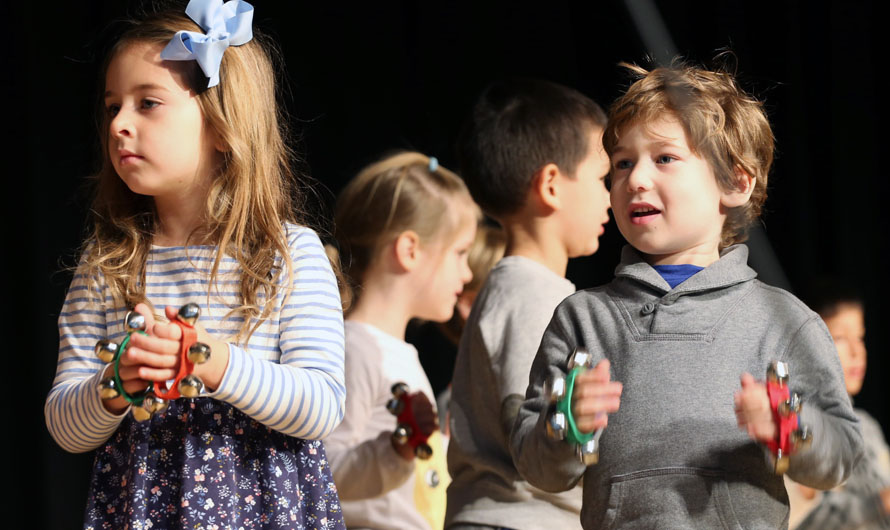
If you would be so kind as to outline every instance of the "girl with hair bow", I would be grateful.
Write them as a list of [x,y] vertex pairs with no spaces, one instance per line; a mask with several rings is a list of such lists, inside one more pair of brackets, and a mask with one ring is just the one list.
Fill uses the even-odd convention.
[[[104,70],[102,146],[103,165],[96,178],[92,228],[59,318],[60,345],[56,376],[44,407],[49,431],[62,448],[75,453],[97,449],[85,515],[85,528],[343,528],[340,504],[321,441],[342,420],[345,396],[343,319],[337,279],[316,232],[301,224],[286,132],[277,106],[270,44],[251,30],[253,8],[245,1],[192,0],[184,13],[163,11],[134,22],[111,50]],[[175,397],[170,381],[180,381],[185,369],[198,386],[191,386],[196,397]],[[192,365],[187,341],[201,343],[206,362]],[[187,303],[197,311],[176,314]]]

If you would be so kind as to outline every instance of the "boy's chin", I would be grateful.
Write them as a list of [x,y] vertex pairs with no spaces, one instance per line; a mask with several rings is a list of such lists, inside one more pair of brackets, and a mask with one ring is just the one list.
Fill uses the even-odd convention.
[[597,237],[583,245],[579,245],[574,248],[569,248],[567,254],[569,258],[576,258],[588,256],[596,253],[599,249],[599,238]]

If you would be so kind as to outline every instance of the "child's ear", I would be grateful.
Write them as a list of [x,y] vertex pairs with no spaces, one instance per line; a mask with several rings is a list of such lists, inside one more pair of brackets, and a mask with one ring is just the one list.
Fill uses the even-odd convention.
[[553,163],[548,163],[534,174],[533,188],[541,203],[546,207],[553,210],[558,210],[561,206],[561,196],[559,188],[561,181],[564,177],[558,166]]
[[734,169],[735,185],[734,189],[730,190],[723,190],[721,198],[721,205],[727,208],[733,208],[741,206],[747,203],[751,196],[755,187],[756,179],[740,166],[736,165]]
[[398,235],[395,241],[394,247],[396,263],[406,272],[413,271],[416,267],[420,257],[420,240],[419,236],[415,231],[407,230]]

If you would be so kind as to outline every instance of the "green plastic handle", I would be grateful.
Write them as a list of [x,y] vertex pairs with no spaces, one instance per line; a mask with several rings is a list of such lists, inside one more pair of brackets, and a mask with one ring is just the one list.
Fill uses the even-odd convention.
[[595,431],[584,433],[579,430],[572,413],[572,403],[571,403],[575,378],[587,369],[582,366],[575,366],[568,374],[566,382],[566,393],[562,400],[558,401],[556,405],[556,410],[563,413],[567,419],[568,429],[567,428],[566,440],[571,443],[581,445],[594,438]]

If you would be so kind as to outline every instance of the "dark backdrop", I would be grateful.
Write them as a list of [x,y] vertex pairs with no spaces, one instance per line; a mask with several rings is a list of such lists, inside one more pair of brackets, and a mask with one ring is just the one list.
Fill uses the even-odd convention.
[[[607,106],[627,83],[616,63],[645,60],[645,43],[622,2],[432,2],[424,0],[358,4],[256,1],[256,23],[279,41],[286,63],[287,107],[300,134],[305,172],[316,180],[318,222],[322,222],[338,189],[363,165],[391,149],[416,149],[438,157],[444,166],[455,168],[453,144],[460,122],[478,92],[489,80],[508,75],[537,76],[572,86]],[[678,52],[704,62],[726,45],[734,49],[743,86],[765,99],[779,145],[755,264],[764,280],[797,291],[814,275],[831,274],[849,279],[867,294],[870,361],[865,387],[857,402],[890,428],[890,410],[884,385],[888,374],[887,285],[882,276],[887,264],[884,182],[887,177],[887,111],[878,72],[884,68],[884,25],[873,2],[851,1],[828,3],[786,1],[702,2],[677,0],[655,2]],[[14,518],[27,517],[27,527],[76,528],[81,520],[91,456],[64,454],[51,440],[43,422],[42,404],[53,378],[57,348],[56,318],[71,274],[62,267],[71,264],[84,229],[87,202],[85,178],[95,166],[95,130],[92,111],[97,91],[97,51],[109,22],[139,4],[115,1],[1,4],[6,50],[2,53],[4,146],[3,173],[7,191],[5,265],[8,269],[4,313],[10,345],[7,379],[17,393],[7,393],[6,408],[15,414],[4,424],[14,445],[8,450],[7,505]],[[580,288],[607,282],[618,259],[622,236],[610,225],[595,257],[572,261],[568,275]]]

